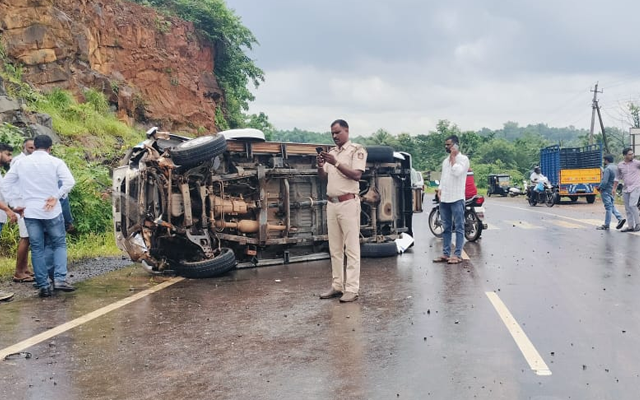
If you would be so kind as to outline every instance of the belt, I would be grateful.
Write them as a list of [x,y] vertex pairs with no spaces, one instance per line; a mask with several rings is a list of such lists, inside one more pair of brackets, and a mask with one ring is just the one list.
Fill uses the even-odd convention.
[[349,193],[350,194],[345,194],[340,196],[334,197],[327,196],[329,202],[336,203],[342,202],[353,199],[357,196],[355,194]]

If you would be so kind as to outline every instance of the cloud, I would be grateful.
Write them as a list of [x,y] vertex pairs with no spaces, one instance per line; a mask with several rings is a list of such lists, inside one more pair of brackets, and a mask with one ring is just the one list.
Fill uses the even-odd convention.
[[590,89],[597,80],[605,90],[600,99],[610,107],[624,107],[624,98],[634,98],[640,90],[636,65],[640,61],[634,51],[636,38],[629,31],[640,11],[640,3],[625,1],[608,2],[606,7],[592,0],[558,2],[546,0],[516,2],[457,0],[446,2],[403,0],[388,2],[326,0],[322,2],[228,0],[229,4],[262,43],[252,55],[266,73],[266,81],[256,92],[256,102],[251,105],[251,112],[264,111],[279,129],[327,130],[326,124],[340,116],[367,134],[383,127],[393,132],[423,133],[434,128],[439,119],[449,119],[464,129],[499,128],[509,119],[523,124],[543,122],[555,126],[574,125],[587,128],[590,122]]

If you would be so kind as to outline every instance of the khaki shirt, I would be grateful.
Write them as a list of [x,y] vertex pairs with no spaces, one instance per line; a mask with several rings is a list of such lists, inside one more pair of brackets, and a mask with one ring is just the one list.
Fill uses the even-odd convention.
[[[327,196],[335,197],[347,194],[359,194],[359,182],[351,179],[342,174],[335,166],[325,162],[324,170],[327,174]],[[366,168],[367,153],[365,148],[361,145],[352,143],[351,141],[347,141],[341,148],[333,148],[329,153],[334,155],[339,163],[352,169],[359,170],[364,172]]]

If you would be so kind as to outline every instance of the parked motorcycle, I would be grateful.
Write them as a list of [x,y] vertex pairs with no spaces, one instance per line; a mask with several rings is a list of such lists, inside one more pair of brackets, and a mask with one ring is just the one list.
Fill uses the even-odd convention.
[[556,202],[557,195],[556,190],[553,185],[547,181],[543,181],[545,182],[540,182],[534,185],[528,185],[526,191],[528,204],[535,207],[538,203],[544,203],[548,207],[552,207]]
[[[479,239],[484,229],[487,229],[488,225],[484,221],[484,207],[482,206],[484,202],[484,196],[478,195],[465,201],[465,211],[464,215],[465,221],[465,236],[466,240],[472,242]],[[429,227],[433,235],[438,238],[442,238],[444,231],[444,226],[441,217],[439,206],[439,197],[436,195],[433,201],[434,205],[429,215]],[[451,230],[456,230],[454,225]]]
[[515,186],[514,187],[510,187],[508,191],[508,196],[510,197],[514,197],[525,194],[519,187]]

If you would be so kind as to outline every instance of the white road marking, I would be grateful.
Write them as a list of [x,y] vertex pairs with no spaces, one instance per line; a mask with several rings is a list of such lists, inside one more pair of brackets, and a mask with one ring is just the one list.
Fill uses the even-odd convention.
[[484,292],[487,296],[511,335],[531,368],[537,375],[544,376],[549,376],[553,374],[542,358],[516,320],[496,293],[492,292]]
[[[570,217],[560,215],[547,212],[540,211],[519,207],[510,206],[499,204],[492,204],[502,207],[508,208],[525,211],[547,215],[568,220],[588,225],[598,226],[602,225],[603,220],[589,219],[578,219]],[[625,232],[633,235],[640,236],[640,232]],[[509,220],[504,222],[510,222]]]
[[524,211],[547,215],[572,221],[588,225],[601,226],[604,220],[586,219],[578,219],[542,211],[535,210],[521,207],[517,207],[504,205],[500,204],[492,204],[501,207],[509,208]]
[[470,260],[470,258],[467,253],[463,250],[462,251],[461,255],[463,260]]
[[181,277],[175,277],[158,285],[106,306],[92,312],[39,334],[13,345],[0,350],[0,362],[8,355],[21,352],[28,348],[67,331],[122,307],[181,281],[185,279]]

